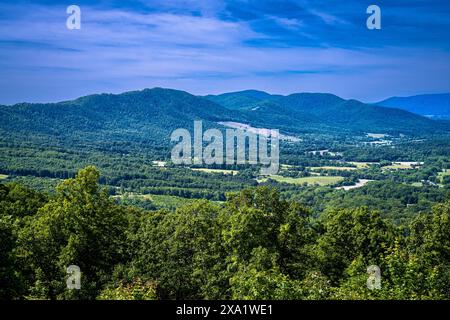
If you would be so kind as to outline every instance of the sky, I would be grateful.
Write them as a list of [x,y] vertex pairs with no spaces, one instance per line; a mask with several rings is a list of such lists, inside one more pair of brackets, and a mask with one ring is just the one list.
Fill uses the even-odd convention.
[[[392,96],[406,96],[418,94],[450,92],[450,1],[444,0],[339,0],[178,0],[46,1],[0,0],[0,104],[13,104],[21,102],[53,102],[67,100],[94,93],[117,93],[155,87],[179,89],[198,95],[215,94],[250,89],[262,90],[275,94],[288,94],[296,92],[325,92],[369,102],[376,102]],[[366,25],[368,5],[377,4],[381,9],[381,30],[369,30]],[[81,10],[81,30],[68,30],[66,7],[77,4]]]

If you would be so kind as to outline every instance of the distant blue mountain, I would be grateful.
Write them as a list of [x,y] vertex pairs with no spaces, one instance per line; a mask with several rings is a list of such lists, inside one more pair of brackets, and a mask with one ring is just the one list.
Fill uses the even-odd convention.
[[446,118],[450,119],[450,94],[427,94],[425,95],[420,95],[408,97],[393,97],[383,101],[376,103],[376,105],[382,106],[402,109],[410,112],[429,117],[436,118]]

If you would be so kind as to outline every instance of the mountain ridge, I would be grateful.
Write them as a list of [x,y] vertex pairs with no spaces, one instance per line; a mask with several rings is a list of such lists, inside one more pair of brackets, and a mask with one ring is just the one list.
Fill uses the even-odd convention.
[[[288,123],[294,120],[301,126],[318,128],[318,124],[331,128],[346,129],[350,128],[360,132],[378,130],[390,132],[401,131],[412,133],[411,127],[426,127],[431,131],[444,126],[423,117],[404,110],[368,104],[354,99],[346,100],[333,94],[325,93],[297,93],[286,95],[273,95],[263,92],[257,93],[264,98],[258,99],[253,90],[246,90],[213,96],[209,95],[206,98],[232,110],[239,110],[254,119],[251,114],[257,111],[269,119],[271,115],[266,112],[269,112],[277,119],[268,124]],[[278,113],[281,109],[284,117]]]
[[94,139],[110,135],[121,136],[124,140],[161,139],[177,128],[191,128],[194,120],[204,120],[207,127],[217,126],[217,122],[230,121],[245,123],[256,127],[277,128],[289,134],[318,133],[330,132],[337,133],[347,133],[352,132],[362,134],[366,132],[414,134],[418,132],[426,132],[449,131],[447,125],[402,110],[368,105],[356,100],[346,100],[332,94],[314,93],[297,93],[286,96],[269,94],[261,91],[251,90],[236,92],[218,96],[195,96],[187,92],[173,89],[153,88],[116,94],[94,94],[63,102],[43,104],[23,103],[10,106],[0,106],[0,129],[13,132],[36,133],[59,135],[83,134]]
[[436,118],[446,118],[450,119],[450,93],[444,93],[440,94],[424,94],[411,96],[401,97],[392,97],[376,103],[378,105],[402,109],[410,112],[425,116]]

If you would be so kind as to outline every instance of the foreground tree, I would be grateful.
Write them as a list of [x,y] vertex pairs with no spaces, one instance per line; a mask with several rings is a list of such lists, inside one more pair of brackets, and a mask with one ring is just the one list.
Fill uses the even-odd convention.
[[311,248],[315,241],[315,232],[311,222],[309,212],[294,202],[289,202],[281,199],[280,195],[276,189],[264,187],[255,189],[248,189],[230,196],[225,207],[220,216],[223,244],[228,254],[226,258],[227,269],[232,297],[241,299],[250,298],[279,299],[284,297],[299,298],[300,293],[299,281],[304,278],[312,266],[312,253]]
[[330,212],[325,219],[324,226],[325,230],[324,234],[320,237],[317,243],[317,249],[318,263],[322,273],[331,280],[333,285],[337,285],[345,276],[346,270],[356,259],[362,260],[362,264],[366,268],[371,265],[380,265],[381,261],[381,256],[390,246],[393,241],[395,234],[394,228],[381,218],[380,213],[369,211],[366,207],[354,209],[346,209]]
[[434,296],[439,295],[450,300],[450,200],[445,203],[434,206],[431,214],[421,214],[414,220],[411,226],[411,235],[408,239],[408,250],[414,258],[415,262],[418,266],[418,274],[427,275],[414,285],[421,288],[420,295],[426,297],[428,292]]
[[220,269],[215,265],[224,260],[224,253],[221,248],[220,237],[220,231],[216,218],[220,210],[218,206],[206,201],[198,201],[178,209],[174,212],[161,211],[147,214],[142,220],[142,224],[135,239],[136,247],[132,264],[133,277],[141,277],[146,280],[156,280],[158,297],[168,299],[186,299],[219,298],[226,289],[226,283],[220,283]]
[[[56,299],[61,298],[92,298],[96,297],[100,288],[111,272],[115,264],[123,260],[125,241],[125,231],[127,227],[127,221],[124,210],[113,202],[105,191],[98,186],[99,172],[92,166],[79,171],[76,178],[66,180],[58,185],[56,197],[43,206],[21,233],[22,255],[28,262],[34,272],[30,293],[31,297]],[[65,269],[70,265],[77,265],[81,270],[81,290],[67,290],[66,285],[67,274]]]
[[[409,228],[410,235],[406,237],[397,234],[395,240],[389,242],[389,246],[377,253],[373,258],[378,257],[375,261],[381,270],[381,285],[379,289],[369,289],[366,284],[368,276],[367,271],[368,262],[365,256],[358,256],[346,269],[339,286],[333,289],[333,299],[399,299],[403,300],[418,299],[450,299],[450,261],[449,257],[450,247],[449,235],[450,227],[450,208],[449,203],[435,205],[431,213],[424,213],[418,216],[411,224]],[[380,229],[371,228],[375,231]]]
[[0,242],[1,246],[0,255],[0,300],[8,300],[20,298],[24,289],[20,271],[15,253],[16,239],[15,229],[11,218],[6,216],[0,216]]
[[41,206],[45,204],[47,200],[44,195],[15,183],[11,183],[6,185],[0,184],[0,287],[0,299],[20,299],[26,292],[26,288],[27,284],[25,280],[29,277],[30,273],[27,267],[17,255],[18,248],[17,241],[17,236],[19,231],[26,223],[27,219],[35,214]]

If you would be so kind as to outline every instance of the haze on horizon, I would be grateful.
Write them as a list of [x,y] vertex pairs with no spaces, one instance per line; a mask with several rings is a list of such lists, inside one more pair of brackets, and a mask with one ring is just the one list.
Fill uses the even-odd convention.
[[73,2],[82,9],[82,30],[67,30],[66,25],[66,4],[48,0],[24,1],[5,0],[0,3],[0,104],[12,104],[20,102],[52,102],[68,100],[94,93],[118,93],[146,88],[163,87],[187,91],[198,96],[251,89],[277,94],[288,94],[298,92],[325,92],[369,102],[379,101],[392,96],[405,96],[428,93],[450,93],[450,4],[442,1],[396,0],[378,3],[382,10],[382,30],[370,30],[366,29],[366,8],[377,1],[347,1],[259,0],[225,0],[171,0],[93,1],[81,0]]

